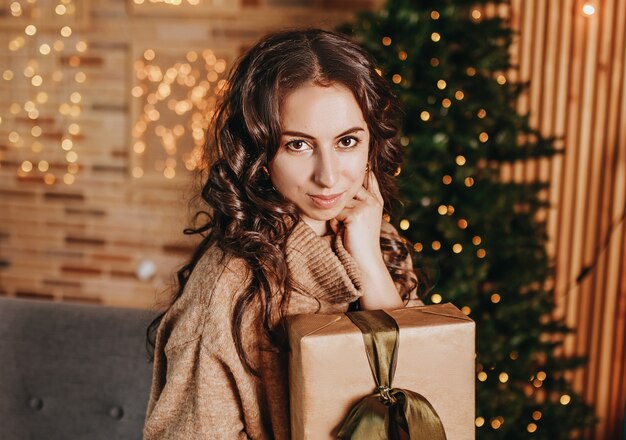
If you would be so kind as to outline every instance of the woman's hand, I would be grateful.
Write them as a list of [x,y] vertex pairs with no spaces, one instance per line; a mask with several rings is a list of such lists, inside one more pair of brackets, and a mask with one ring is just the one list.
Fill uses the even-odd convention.
[[379,241],[384,201],[380,192],[377,180],[372,172],[367,171],[364,184],[359,190],[353,199],[348,202],[345,207],[336,217],[329,222],[335,234],[342,233],[343,243],[345,248],[362,268],[371,267],[383,259]]
[[372,172],[367,172],[364,184],[354,197],[336,217],[329,222],[335,234],[342,234],[344,246],[359,266],[363,281],[363,295],[360,301],[362,309],[400,308],[404,306],[385,264],[380,246],[380,236],[383,208],[384,203],[377,180]]

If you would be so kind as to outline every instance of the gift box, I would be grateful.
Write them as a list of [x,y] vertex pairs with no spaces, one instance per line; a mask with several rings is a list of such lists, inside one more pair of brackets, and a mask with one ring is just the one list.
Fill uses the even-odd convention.
[[465,440],[475,438],[475,323],[450,303],[392,310],[360,311],[334,315],[314,314],[289,316],[287,322],[290,348],[289,359],[289,373],[291,432],[293,440],[350,438],[354,439],[393,438]]

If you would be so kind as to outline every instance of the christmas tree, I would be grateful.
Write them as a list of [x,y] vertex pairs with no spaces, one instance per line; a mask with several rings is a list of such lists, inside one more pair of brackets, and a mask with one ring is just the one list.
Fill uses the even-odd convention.
[[[398,175],[403,206],[391,215],[392,222],[414,246],[417,266],[432,278],[425,303],[452,302],[473,318],[477,325],[476,348],[476,438],[531,438],[556,440],[576,437],[595,422],[593,411],[573,390],[563,374],[584,364],[584,357],[556,357],[554,352],[570,329],[550,316],[554,308],[554,291],[548,286],[553,273],[546,251],[546,226],[536,215],[548,205],[540,193],[548,187],[546,182],[521,183],[501,178],[503,164],[557,155],[553,137],[545,137],[529,126],[529,117],[517,113],[514,104],[527,85],[511,81],[506,77],[512,68],[509,52],[513,33],[499,17],[486,17],[479,9],[482,2],[459,0],[390,0],[381,10],[359,13],[354,21],[338,29],[349,34],[374,56],[380,71],[392,83],[405,111],[400,142],[406,149],[406,160]],[[506,3],[496,0],[490,4]]]

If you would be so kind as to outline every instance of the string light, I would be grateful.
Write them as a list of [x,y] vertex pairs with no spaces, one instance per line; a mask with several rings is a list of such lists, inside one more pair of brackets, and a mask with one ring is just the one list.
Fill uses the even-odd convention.
[[410,224],[409,220],[405,219],[403,219],[402,221],[401,219],[399,226],[401,230],[408,230],[410,226]]
[[442,299],[441,295],[437,293],[435,293],[431,295],[431,301],[435,304],[441,303]]
[[595,14],[596,10],[596,8],[592,2],[588,1],[584,3],[582,7],[582,11],[585,16],[591,16]]

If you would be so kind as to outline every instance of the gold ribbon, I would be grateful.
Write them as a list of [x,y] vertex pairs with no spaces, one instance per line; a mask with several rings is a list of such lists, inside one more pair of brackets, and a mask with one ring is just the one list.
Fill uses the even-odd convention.
[[374,393],[361,399],[352,409],[344,421],[338,434],[339,439],[365,440],[374,439],[398,440],[407,438],[411,440],[446,440],[445,432],[440,418],[428,400],[418,393],[408,390],[391,387],[395,371],[399,340],[398,336],[399,330],[396,322],[391,316],[382,310],[353,311],[345,314],[362,332],[369,364],[376,384],[376,389]]

